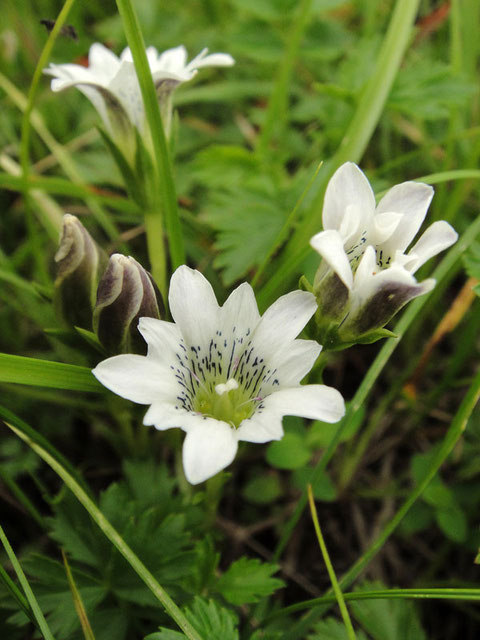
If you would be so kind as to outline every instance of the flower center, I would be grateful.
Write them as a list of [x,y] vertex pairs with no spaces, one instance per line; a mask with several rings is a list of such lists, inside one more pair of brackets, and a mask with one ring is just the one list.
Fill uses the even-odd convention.
[[193,406],[194,411],[202,414],[231,424],[236,428],[240,425],[242,421],[251,417],[258,405],[260,398],[251,398],[250,394],[242,387],[238,383],[234,378],[230,378],[227,382],[218,384],[213,387],[209,386],[200,387],[197,392],[194,399]]

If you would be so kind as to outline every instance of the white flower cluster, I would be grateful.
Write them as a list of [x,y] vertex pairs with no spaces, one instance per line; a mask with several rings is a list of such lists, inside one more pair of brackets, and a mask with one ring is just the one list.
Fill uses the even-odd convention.
[[418,283],[413,274],[429,259],[453,244],[458,236],[452,227],[445,221],[434,222],[414,245],[406,252],[423,222],[433,195],[432,187],[423,183],[405,182],[390,189],[376,207],[374,193],[365,175],[355,164],[347,162],[336,171],[327,186],[323,211],[323,231],[311,238],[310,245],[324,258],[315,276],[314,291],[318,301],[317,321],[324,344],[331,342],[333,346],[375,338],[375,331],[384,326],[397,311],[410,300],[431,290],[436,282],[431,278]]
[[[132,125],[142,134],[145,128],[145,114],[141,92],[130,49],[126,48],[119,57],[99,42],[89,47],[89,67],[73,64],[52,64],[43,72],[52,76],[51,89],[56,92],[75,86],[89,99],[98,112],[109,135],[121,145],[125,146],[125,139],[129,136]],[[171,106],[171,94],[177,86],[192,79],[200,68],[212,66],[233,66],[234,60],[229,54],[221,53],[208,54],[208,49],[204,50],[189,62],[187,62],[187,51],[183,45],[165,51],[159,54],[156,48],[152,46],[147,48],[146,53],[160,105],[167,134],[170,128]]]
[[[314,365],[322,347],[315,341],[296,338],[315,313],[316,338],[330,349],[341,348],[359,342],[371,342],[385,334],[384,326],[406,302],[432,289],[435,280],[416,281],[414,274],[427,260],[455,242],[458,234],[443,220],[433,223],[408,251],[409,247],[422,224],[433,195],[431,186],[409,181],[394,187],[377,203],[367,178],[354,163],[346,163],[337,170],[327,186],[323,212],[323,231],[315,235],[309,243],[323,257],[315,277],[313,292],[295,291],[281,297],[260,317],[252,288],[246,282],[233,291],[223,306],[219,306],[212,288],[202,274],[183,265],[172,276],[168,303],[174,323],[151,317],[140,317],[138,328],[148,347],[147,355],[122,354],[103,361],[92,371],[102,384],[119,395],[140,404],[149,405],[143,422],[160,430],[178,427],[186,431],[182,459],[187,479],[194,484],[204,481],[231,464],[241,441],[262,443],[283,438],[282,417],[292,415],[335,423],[345,414],[344,401],[338,390],[322,385],[299,384]],[[89,98],[98,111],[110,136],[120,145],[131,144],[132,129],[144,134],[145,116],[141,92],[129,48],[118,57],[101,44],[90,47],[88,68],[73,64],[51,65],[45,72],[54,77],[51,87],[56,92],[75,85]],[[223,53],[207,55],[206,49],[188,63],[186,49],[182,46],[160,53],[151,46],[146,52],[167,134],[169,129],[172,91],[180,84],[190,80],[201,67],[233,65],[233,57]]]

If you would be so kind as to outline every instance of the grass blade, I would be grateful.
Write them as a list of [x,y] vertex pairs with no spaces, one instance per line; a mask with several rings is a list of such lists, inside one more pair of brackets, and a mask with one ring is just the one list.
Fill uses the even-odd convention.
[[14,355],[0,354],[0,382],[22,384],[33,386],[47,387],[74,391],[101,392],[103,388],[93,375],[90,369],[86,367]]
[[319,544],[327,570],[341,614],[347,633],[349,640],[355,640],[356,636],[342,593],[335,574],[321,530],[312,491],[310,483],[308,486],[308,497],[312,519]]
[[26,577],[6,536],[2,527],[0,525],[0,540],[16,573],[22,587],[39,630],[45,640],[55,640],[50,630]]

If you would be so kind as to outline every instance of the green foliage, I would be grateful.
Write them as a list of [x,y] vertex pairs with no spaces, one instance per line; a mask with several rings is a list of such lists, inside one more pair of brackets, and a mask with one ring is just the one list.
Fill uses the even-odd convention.
[[[230,611],[222,607],[213,600],[206,601],[206,600],[197,596],[194,601],[192,606],[185,611],[187,617],[193,626],[199,633],[201,638],[206,638],[213,640],[239,640],[239,635],[236,627],[237,621],[236,616]],[[166,629],[162,629],[159,633],[155,633],[146,637],[145,640],[179,640],[187,637],[186,635]]]
[[[349,640],[347,631],[343,623],[333,618],[328,618],[315,625],[314,632],[308,636],[308,640]],[[357,640],[367,640],[367,636],[362,631],[356,632],[356,636]]]
[[[374,340],[391,335],[381,331],[365,337],[365,344],[330,354],[325,370],[318,363],[307,382],[332,385],[353,401],[343,425],[285,419],[285,438],[264,447],[244,444],[227,480],[220,489],[187,486],[181,470],[180,441],[174,432],[159,432],[141,425],[144,409],[103,393],[89,371],[101,357],[91,333],[64,332],[56,322],[51,303],[59,222],[65,210],[79,216],[105,250],[130,254],[148,267],[147,235],[154,260],[166,263],[165,281],[181,253],[179,240],[174,261],[162,259],[180,225],[144,225],[147,204],[167,194],[156,186],[150,146],[137,139],[136,156],[126,159],[109,137],[98,133],[98,117],[87,100],[74,89],[55,95],[42,77],[30,121],[29,175],[25,181],[18,166],[23,110],[35,68],[48,35],[40,20],[58,14],[58,2],[24,3],[5,0],[0,38],[0,237],[0,383],[3,404],[30,423],[83,474],[102,511],[178,605],[201,638],[212,640],[344,640],[347,630],[324,606],[269,619],[280,608],[316,595],[329,588],[324,573],[318,571],[318,547],[302,509],[301,493],[318,469],[314,492],[334,568],[350,582],[386,541],[377,570],[393,584],[473,584],[477,577],[472,561],[480,543],[477,521],[480,492],[480,420],[474,413],[449,460],[407,512],[398,531],[402,537],[390,543],[398,510],[433,468],[448,427],[478,366],[478,299],[466,310],[460,328],[434,347],[420,376],[409,380],[428,339],[458,294],[460,252],[467,275],[480,281],[479,207],[478,78],[480,9],[476,0],[438,4],[450,11],[436,13],[432,3],[421,3],[390,92],[377,114],[374,102],[388,84],[384,76],[373,90],[362,126],[351,129],[375,71],[392,60],[380,55],[391,14],[412,2],[313,0],[290,80],[281,96],[281,125],[264,149],[260,147],[279,70],[300,5],[293,0],[210,0],[174,4],[133,0],[145,41],[161,50],[184,43],[191,58],[204,48],[232,53],[237,63],[232,69],[205,70],[175,92],[176,115],[170,147],[188,263],[205,273],[222,301],[237,280],[251,281],[266,255],[270,257],[255,286],[261,306],[313,278],[319,260],[308,247],[309,236],[320,229],[323,181],[338,154],[353,149],[377,190],[433,173],[437,191],[428,218],[447,218],[463,236],[458,254],[435,275],[439,284],[427,303],[402,317],[395,345],[380,351]],[[59,551],[64,548],[97,640],[177,640],[185,637],[74,497],[60,486],[35,454],[2,428],[0,447],[2,522],[57,640],[84,640]],[[427,637],[474,637],[477,625],[474,609],[381,599],[346,603],[354,617],[357,640],[421,640]],[[84,63],[91,42],[100,41],[119,53],[126,44],[126,28],[113,3],[76,3],[68,20],[78,33],[78,41],[61,35],[55,42],[51,61]],[[36,633],[5,585],[0,582],[0,638],[21,640]],[[322,160],[323,164],[292,222],[289,217]],[[350,483],[343,487],[343,471],[354,460]],[[4,553],[1,565],[16,579]],[[284,561],[289,573],[274,576]],[[288,218],[289,225],[279,243],[278,234]],[[175,210],[175,192],[170,189],[170,207]]]
[[250,559],[243,557],[232,564],[229,568],[220,578],[216,587],[226,600],[232,604],[239,605],[258,602],[262,598],[270,595],[280,588],[284,585],[283,581],[272,577],[272,574],[278,572],[279,566],[265,563],[261,563],[256,559]]
[[[463,257],[463,261],[467,274],[471,277],[480,280],[480,243],[477,242],[472,245],[467,253]],[[480,296],[480,284],[476,284],[472,289]]]
[[[414,603],[404,600],[363,600],[361,601],[352,601],[349,605],[351,611],[355,618],[371,636],[373,640],[428,640],[422,628]],[[363,583],[360,591],[377,589],[382,588],[381,583]]]

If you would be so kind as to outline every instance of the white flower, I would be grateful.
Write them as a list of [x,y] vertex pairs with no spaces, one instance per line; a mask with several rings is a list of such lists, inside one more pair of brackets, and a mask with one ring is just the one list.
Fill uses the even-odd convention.
[[[75,86],[90,100],[99,113],[109,134],[114,138],[125,135],[125,129],[133,125],[142,133],[145,125],[145,116],[141,93],[130,49],[126,48],[119,57],[100,43],[95,43],[89,49],[89,67],[73,64],[52,64],[43,72],[54,77],[51,83],[51,89],[56,92]],[[163,115],[169,118],[169,110],[171,93],[176,86],[193,78],[198,69],[209,66],[230,66],[234,64],[233,58],[228,54],[218,53],[207,55],[208,49],[204,50],[187,64],[187,53],[185,47],[179,46],[159,54],[154,46],[147,48],[146,53],[155,86],[157,90],[162,111],[166,111]],[[169,122],[164,122],[167,132],[169,128]]]
[[347,162],[336,171],[327,187],[322,215],[324,230],[311,238],[310,245],[324,258],[315,277],[314,289],[319,305],[318,321],[321,315],[333,322],[347,340],[383,326],[409,300],[431,290],[436,282],[432,278],[418,283],[413,274],[429,259],[453,244],[459,236],[446,221],[435,221],[406,254],[405,253],[423,222],[433,195],[432,187],[423,183],[405,182],[390,189],[376,207],[374,193],[365,175],[354,163]]
[[300,291],[291,292],[279,299],[260,317],[252,288],[246,282],[234,290],[222,307],[218,305],[211,284],[197,271],[182,265],[172,276],[169,295],[170,311],[176,323],[149,318],[140,318],[139,330],[149,346],[147,356],[119,355],[102,362],[92,371],[102,384],[124,398],[150,406],[144,418],[144,425],[152,425],[161,430],[178,427],[186,432],[183,448],[183,461],[186,478],[193,484],[204,481],[229,465],[235,457],[239,441],[261,443],[281,439],[283,435],[282,420],[283,415],[293,415],[330,422],[337,422],[344,415],[344,402],[338,390],[322,385],[300,385],[300,381],[311,369],[321,350],[320,345],[313,341],[295,339],[315,311],[316,305],[314,295]]

